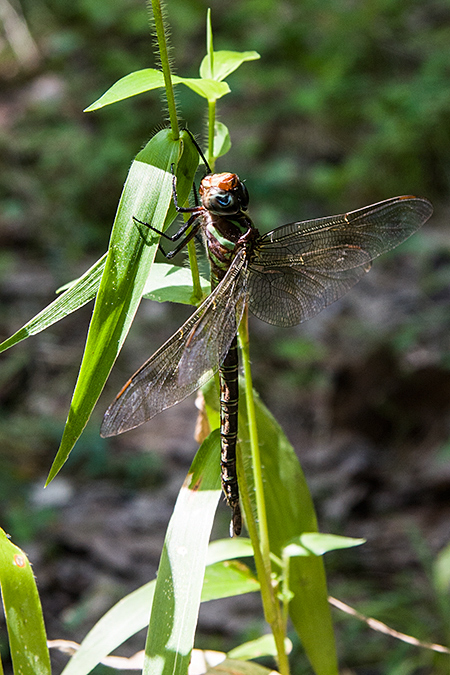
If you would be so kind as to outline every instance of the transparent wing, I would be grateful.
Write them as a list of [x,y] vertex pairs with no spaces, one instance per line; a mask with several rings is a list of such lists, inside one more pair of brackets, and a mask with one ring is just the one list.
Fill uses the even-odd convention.
[[181,401],[208,381],[218,369],[228,351],[243,313],[246,299],[247,262],[245,250],[241,250],[234,259],[226,275],[214,290],[178,331],[147,361],[140,368],[124,386],[105,413],[100,433],[104,437],[113,436],[141,425],[163,410]]
[[411,235],[432,215],[432,204],[425,199],[408,196],[393,198],[346,214],[288,224],[262,236],[255,246],[249,267],[248,290],[249,309],[257,317],[269,323],[281,326],[295,325],[313,316],[347,292],[370,268],[372,260],[384,252],[395,247]]

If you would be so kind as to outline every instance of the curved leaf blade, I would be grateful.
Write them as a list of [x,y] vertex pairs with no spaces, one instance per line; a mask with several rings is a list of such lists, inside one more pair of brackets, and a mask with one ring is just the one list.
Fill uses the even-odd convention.
[[185,78],[177,76],[173,76],[173,84],[184,84],[194,91],[194,92],[210,101],[213,101],[219,99],[231,91],[227,83],[218,81],[214,79],[202,78]]
[[30,564],[24,552],[12,543],[4,531],[0,528],[0,582],[2,597],[8,632],[11,656],[13,662],[14,672],[23,675],[51,675],[50,659],[46,641],[46,636],[41,606],[36,584]]
[[[271,552],[279,558],[286,543],[305,532],[312,533],[317,532],[317,522],[313,505],[306,481],[294,451],[279,425],[254,392],[257,426],[260,449]],[[290,560],[290,590],[295,594],[289,606],[291,620],[302,642],[309,659],[317,675],[338,675],[333,628],[329,606],[325,574],[322,557],[311,556],[295,557]],[[250,494],[254,493],[253,473],[250,460],[248,423],[244,388],[240,386],[239,411],[239,440],[246,478],[250,488]],[[217,395],[213,383],[208,383],[202,390],[205,396],[210,424],[214,425],[214,411],[217,406]]]
[[306,532],[291,540],[283,549],[282,554],[284,558],[300,556],[321,556],[330,551],[349,548],[361,545],[365,543],[366,539],[345,537],[343,536],[316,532]]
[[148,68],[130,73],[117,81],[98,99],[84,110],[84,112],[91,112],[106,106],[133,96],[164,86],[164,80],[162,72],[156,69]]
[[112,233],[105,267],[97,297],[86,343],[85,350],[60,447],[51,468],[47,483],[57,474],[67,459],[75,443],[85,426],[124,341],[140,302],[142,294],[158,245],[157,237],[150,246],[143,239],[133,221],[133,216],[151,223],[162,231],[167,220],[175,216],[175,210],[169,211],[172,195],[172,179],[171,166],[175,163],[180,202],[187,199],[198,162],[198,154],[187,132],[182,132],[182,139],[173,142],[170,130],[163,130],[154,136],[133,162],[122,193]]
[[[317,532],[317,521],[312,501],[306,481],[295,453],[280,426],[259,399],[258,395],[254,392],[258,433],[260,448],[271,551],[279,557],[286,542],[304,532]],[[317,675],[338,675],[334,636],[323,561],[319,556],[293,557],[290,562],[290,590],[295,594],[289,605],[289,613],[293,624],[302,642],[309,659]],[[248,456],[249,440],[245,397],[243,389],[240,401],[239,435],[247,480],[253,486],[253,475]]]
[[202,443],[184,485],[180,491],[167,532],[159,567],[147,638],[143,675],[153,675],[157,672],[163,674],[186,675],[193,646],[204,576],[209,538],[218,501],[221,494],[220,475],[220,435],[216,430]]
[[9,338],[0,344],[0,353],[4,351],[25,339],[40,332],[86,304],[95,297],[104,269],[107,254],[104,254],[85,274],[67,288],[68,289]]

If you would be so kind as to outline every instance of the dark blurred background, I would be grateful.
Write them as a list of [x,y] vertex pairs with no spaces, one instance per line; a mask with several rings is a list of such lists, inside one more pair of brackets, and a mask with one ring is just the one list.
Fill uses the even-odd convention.
[[[236,171],[247,183],[253,220],[261,232],[292,221],[337,213],[400,194],[428,196],[436,208],[432,220],[402,247],[376,261],[370,274],[343,299],[306,324],[290,330],[272,328],[255,320],[251,326],[254,377],[262,398],[283,425],[305,470],[323,531],[368,538],[365,547],[327,556],[330,592],[361,610],[423,640],[450,643],[450,366],[449,343],[450,315],[450,5],[447,0],[373,0],[369,1],[310,0],[171,0],[167,8],[176,73],[196,78],[205,49],[206,9],[211,6],[216,49],[258,50],[262,60],[245,64],[228,80],[233,92],[219,102],[219,118],[229,127],[233,146],[216,169]],[[60,475],[45,492],[42,487],[59,443],[83,349],[91,308],[87,307],[2,355],[0,374],[0,524],[30,556],[41,592],[49,638],[79,639],[116,600],[154,576],[170,511],[197,447],[192,437],[196,414],[192,399],[166,412],[141,429],[107,443],[97,435],[103,411],[124,381],[180,324],[188,309],[145,302],[92,420]],[[155,65],[146,7],[142,0],[77,0],[1,0],[0,65],[0,337],[5,339],[53,299],[55,288],[80,275],[105,251],[118,200],[131,161],[155,129],[165,123],[163,102],[155,91],[87,115],[81,112],[114,82],[131,71]],[[432,675],[448,672],[449,659],[395,641],[335,612],[341,672],[363,675]],[[209,603],[202,608],[197,647],[226,649],[259,634],[264,625],[257,597]],[[204,134],[205,104],[190,91],[180,87],[177,94],[182,120],[201,138]],[[293,674],[311,672],[294,635]],[[227,536],[229,513],[221,505],[214,537]],[[120,652],[128,655],[143,647],[142,634]],[[7,654],[6,634],[2,623],[0,649]],[[60,671],[67,658],[55,656],[55,673]]]

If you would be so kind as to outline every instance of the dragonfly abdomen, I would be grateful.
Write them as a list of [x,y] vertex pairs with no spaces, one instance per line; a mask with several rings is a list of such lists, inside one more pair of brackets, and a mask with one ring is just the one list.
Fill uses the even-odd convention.
[[239,395],[238,384],[238,365],[237,338],[235,337],[232,342],[226,357],[220,368],[220,379],[221,391],[220,395],[221,425],[221,473],[222,487],[228,504],[232,510],[231,533],[238,537],[242,528],[242,519],[239,501],[239,493],[236,460],[236,449],[238,426],[238,399]]

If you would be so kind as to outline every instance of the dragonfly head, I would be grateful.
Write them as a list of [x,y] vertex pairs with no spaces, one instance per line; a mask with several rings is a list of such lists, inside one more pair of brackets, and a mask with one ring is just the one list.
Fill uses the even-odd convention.
[[205,176],[201,182],[199,190],[202,203],[205,209],[215,214],[224,216],[236,214],[247,209],[249,200],[248,192],[244,184],[236,174],[226,172],[219,174],[212,174]]

